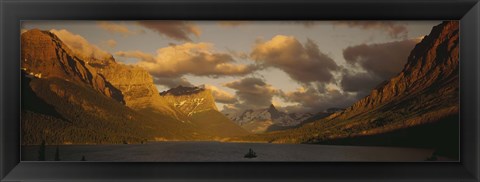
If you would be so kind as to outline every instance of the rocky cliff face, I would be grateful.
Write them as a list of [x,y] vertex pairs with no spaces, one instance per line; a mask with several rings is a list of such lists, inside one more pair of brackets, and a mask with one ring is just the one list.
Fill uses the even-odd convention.
[[26,32],[22,34],[22,68],[26,73],[36,77],[41,77],[45,78],[54,77],[61,78],[65,80],[88,85],[105,95],[118,101],[133,109],[145,111],[171,116],[176,119],[184,121],[188,120],[184,115],[158,95],[158,91],[154,85],[153,80],[149,73],[141,68],[122,64],[116,63],[112,56],[109,57],[104,60],[98,60],[94,58],[84,58],[70,50],[57,36],[50,32],[46,31],[42,31],[34,29]]
[[152,77],[143,69],[132,66],[123,65],[119,64],[112,64],[102,67],[94,66],[97,72],[103,75],[113,86],[117,88],[121,91],[126,104],[126,105],[130,106],[134,104],[133,103],[146,97],[152,97],[157,91],[156,87],[154,86]]
[[182,112],[190,116],[196,113],[212,110],[218,111],[217,107],[216,107],[214,99],[210,90],[208,89],[196,87],[187,87],[179,86],[166,91],[159,93],[166,101]]
[[56,35],[47,31],[42,31],[35,29],[23,33],[21,37],[21,66],[23,71],[32,76],[39,78],[43,78],[56,77],[71,81],[88,85],[105,95],[116,99],[121,100],[118,90],[111,85],[103,76],[98,74],[87,64],[74,55],[70,49],[64,44],[60,40]]
[[120,91],[127,106],[136,110],[140,110],[147,111],[151,113],[158,113],[172,116],[177,119],[184,120],[182,121],[189,120],[184,115],[177,110],[163,98],[158,95],[158,91],[153,82],[153,79],[149,73],[143,69],[138,67],[120,64],[113,64],[96,64],[92,66],[97,72],[101,74],[116,88]]
[[327,118],[333,123],[341,120],[348,124],[341,125],[337,123],[335,126],[340,130],[347,131],[356,131],[351,136],[360,135],[372,135],[428,123],[434,122],[453,115],[458,115],[459,111],[459,21],[446,21],[441,24],[434,27],[429,35],[416,45],[409,55],[408,60],[402,71],[385,83],[380,85],[372,91],[370,95],[360,100],[344,111],[335,113]]
[[398,101],[406,97],[421,93],[426,89],[430,89],[452,81],[458,80],[459,46],[458,47],[459,35],[459,25],[457,21],[449,21],[434,27],[429,35],[427,36],[412,50],[407,63],[402,71],[397,75],[384,84],[380,85],[371,92],[370,95],[360,100],[347,109],[341,117],[347,118],[356,114],[364,112],[380,106],[386,103],[394,101]]

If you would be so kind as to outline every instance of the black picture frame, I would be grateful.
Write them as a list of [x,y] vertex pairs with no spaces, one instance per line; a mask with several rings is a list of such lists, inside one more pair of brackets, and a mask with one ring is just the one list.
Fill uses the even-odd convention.
[[[252,0],[162,0],[158,1],[146,0],[135,1],[131,0],[117,0],[113,1],[101,0],[0,0],[1,31],[0,92],[0,177],[1,181],[214,181],[372,181],[479,181],[479,104],[479,85],[480,4],[478,0],[392,0],[388,1],[376,0]],[[20,162],[19,144],[20,120],[20,48],[19,44],[21,20],[149,20],[151,19],[195,20],[344,20],[460,20],[460,31],[461,133],[461,157],[460,162],[443,163],[439,162],[395,163],[314,162],[304,163],[300,162],[246,163],[171,163],[75,162]]]

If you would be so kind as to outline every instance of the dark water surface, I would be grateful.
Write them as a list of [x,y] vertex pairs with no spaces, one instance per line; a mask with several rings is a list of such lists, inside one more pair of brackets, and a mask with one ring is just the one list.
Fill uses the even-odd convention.
[[[246,143],[195,142],[154,142],[156,143],[139,144],[97,145],[62,145],[58,147],[61,161],[80,161],[83,155],[87,161],[144,162],[215,162],[256,161],[393,161],[409,161],[424,161],[431,156],[433,150],[427,149],[405,148],[383,147],[345,146],[321,145],[297,144]],[[22,149],[22,161],[34,161],[38,160],[38,152],[39,146],[24,146]],[[56,146],[46,146],[46,160],[54,160]],[[244,157],[251,147],[258,157],[249,159]]]

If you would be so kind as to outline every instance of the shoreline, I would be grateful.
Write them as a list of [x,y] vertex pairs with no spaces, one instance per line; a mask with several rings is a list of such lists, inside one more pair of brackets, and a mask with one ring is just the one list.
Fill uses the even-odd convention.
[[[146,144],[121,144],[99,145],[59,145],[59,153],[61,161],[79,161],[84,155],[88,161],[107,162],[117,161],[120,162],[232,162],[239,161],[290,162],[423,162],[432,157],[434,149],[425,149],[398,147],[357,146],[296,144],[249,143],[201,142],[193,142],[186,141],[182,142],[153,142]],[[38,157],[39,145],[35,146],[22,146],[22,161],[38,161]],[[45,148],[46,157],[46,161],[54,161],[57,145],[50,145]],[[243,157],[251,148],[259,157],[248,160]],[[443,161],[457,161],[442,156],[436,155],[434,160]]]

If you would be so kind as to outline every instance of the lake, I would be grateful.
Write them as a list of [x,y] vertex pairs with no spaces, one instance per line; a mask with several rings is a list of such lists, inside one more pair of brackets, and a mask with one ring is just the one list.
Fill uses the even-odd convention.
[[[429,149],[385,147],[349,146],[318,145],[308,144],[282,144],[260,143],[233,143],[211,142],[154,142],[156,143],[138,144],[96,145],[62,145],[58,147],[61,161],[80,161],[83,155],[87,161],[144,162],[222,162],[253,161],[294,161],[298,162],[313,161],[367,161],[400,162],[423,161],[432,155],[433,150]],[[39,146],[22,146],[22,161],[34,161],[38,159],[38,150]],[[56,146],[46,146],[46,160],[54,160]],[[257,158],[244,158],[244,155],[248,152],[250,148],[257,154]],[[444,158],[438,158],[441,160],[448,160]]]

